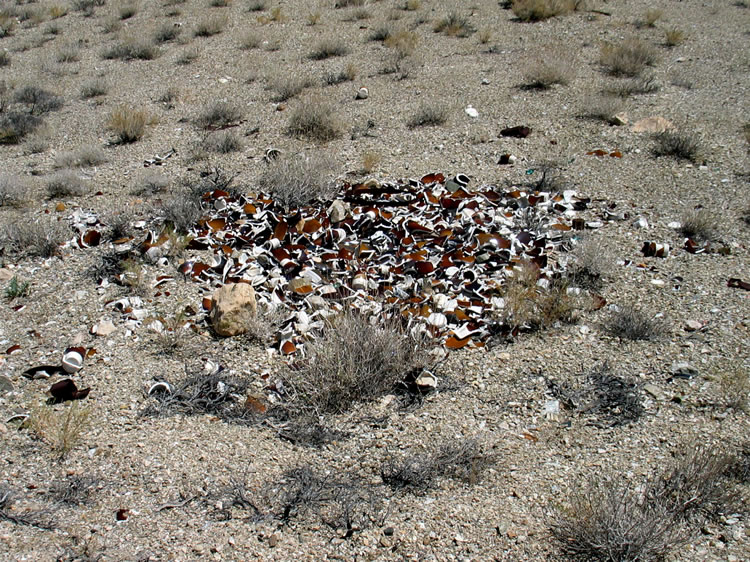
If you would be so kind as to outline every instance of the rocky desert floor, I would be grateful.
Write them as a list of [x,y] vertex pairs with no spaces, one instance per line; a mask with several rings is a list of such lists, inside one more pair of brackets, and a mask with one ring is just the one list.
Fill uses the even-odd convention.
[[[750,462],[750,5],[746,2],[596,1],[539,21],[528,21],[521,6],[486,0],[221,1],[17,0],[0,3],[0,484],[0,557],[7,560],[499,560],[749,560],[748,501]],[[331,340],[336,314],[358,307],[376,323],[390,312],[391,355],[357,332],[338,334],[355,363],[344,364],[344,374],[375,358],[372,378],[329,409],[288,387],[326,363],[315,346]],[[253,284],[259,312],[244,335],[220,336],[212,323],[212,293],[233,280]],[[388,253],[365,250],[367,213],[394,226]],[[319,254],[338,233],[357,238],[356,256]],[[413,356],[397,354],[418,345],[430,373],[411,373]],[[85,393],[50,396],[51,387],[67,379]],[[67,349],[79,349],[82,369],[60,367]],[[373,394],[394,369],[410,380]],[[312,192],[299,209],[294,200],[304,187]],[[453,296],[439,297],[456,271]],[[332,219],[336,199],[348,218]],[[531,285],[518,283],[531,270]]]

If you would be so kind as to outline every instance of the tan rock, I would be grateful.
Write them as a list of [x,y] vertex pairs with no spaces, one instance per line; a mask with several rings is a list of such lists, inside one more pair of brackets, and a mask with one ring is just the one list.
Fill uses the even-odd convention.
[[330,206],[328,210],[328,214],[331,222],[335,224],[341,222],[347,217],[349,213],[349,209],[347,204],[340,200],[335,200]]
[[98,336],[103,337],[109,336],[111,334],[116,331],[116,327],[111,320],[106,319],[100,321],[91,328],[91,333]]
[[14,275],[12,271],[10,269],[4,268],[0,268],[0,281],[7,281],[11,279]]
[[640,133],[646,132],[649,133],[660,133],[674,128],[674,125],[670,121],[660,116],[652,116],[640,120],[634,123],[631,129],[633,132]]
[[234,336],[246,332],[250,320],[257,316],[257,305],[254,288],[246,283],[234,283],[225,285],[213,293],[212,297],[211,320],[214,331],[220,336]]
[[626,112],[619,112],[612,117],[611,122],[614,125],[619,126],[623,126],[629,123],[628,117]]

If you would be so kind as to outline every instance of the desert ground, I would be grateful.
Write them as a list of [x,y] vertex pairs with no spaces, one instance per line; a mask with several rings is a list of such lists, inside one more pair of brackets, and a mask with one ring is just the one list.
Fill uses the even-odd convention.
[[[3,0],[0,10],[0,556],[4,560],[750,560],[750,198],[750,6],[748,2],[634,1],[242,0]],[[224,286],[255,288],[224,327],[217,292]]]

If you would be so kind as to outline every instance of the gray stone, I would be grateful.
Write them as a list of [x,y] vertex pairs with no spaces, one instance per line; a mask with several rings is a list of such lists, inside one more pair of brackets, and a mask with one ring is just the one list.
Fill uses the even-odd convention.
[[349,212],[349,208],[347,204],[343,201],[339,200],[335,200],[331,205],[328,210],[329,219],[333,224],[338,223],[342,221],[348,216]]
[[233,283],[226,285],[215,291],[212,297],[211,321],[215,332],[221,336],[235,336],[246,332],[250,321],[257,316],[257,303],[253,287],[246,283]]
[[688,379],[697,377],[700,374],[697,368],[686,362],[674,362],[671,367],[671,372],[672,376],[679,378],[683,378]]
[[652,396],[655,400],[663,400],[663,393],[661,389],[657,386],[653,384],[646,384],[643,388],[645,392]]
[[8,377],[4,375],[0,375],[0,396],[12,393],[15,389],[13,383]]

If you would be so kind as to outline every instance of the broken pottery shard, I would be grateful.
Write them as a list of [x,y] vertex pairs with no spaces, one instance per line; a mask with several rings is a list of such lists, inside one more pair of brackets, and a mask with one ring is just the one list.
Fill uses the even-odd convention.
[[64,374],[65,372],[61,366],[55,366],[45,365],[30,368],[23,372],[23,375],[28,378],[33,380],[40,379],[46,379],[50,377],[55,374]]
[[738,278],[729,278],[727,285],[730,288],[739,288],[750,292],[750,282],[746,282]]
[[250,321],[257,315],[257,304],[253,287],[246,283],[233,283],[225,285],[213,293],[211,309],[211,320],[214,331],[221,336],[234,336],[246,332]]
[[90,388],[79,390],[74,382],[70,379],[65,379],[52,385],[49,391],[54,399],[59,402],[86,398],[90,392]]
[[473,118],[477,118],[479,115],[478,111],[470,105],[465,108],[465,112],[468,116]]
[[532,129],[526,126],[513,126],[501,130],[500,132],[501,136],[505,137],[524,138],[528,137],[531,133]]
[[660,133],[674,128],[673,124],[666,119],[660,116],[652,116],[640,120],[634,123],[631,129],[633,132],[640,133],[646,132],[647,133]]
[[645,242],[642,248],[642,252],[645,257],[654,257],[665,258],[669,256],[670,248],[668,244],[664,244],[653,242]]
[[362,100],[366,100],[369,96],[369,92],[368,88],[364,87],[361,87],[357,92],[355,99]]
[[85,349],[80,347],[76,347],[72,348],[67,348],[63,356],[62,366],[65,371],[70,374],[73,374],[79,371],[82,367],[85,354]]
[[8,377],[4,375],[0,375],[0,396],[14,392],[15,388],[12,382]]
[[437,387],[438,381],[436,376],[432,373],[430,371],[424,370],[415,381],[415,384],[419,387],[425,389],[433,389]]

